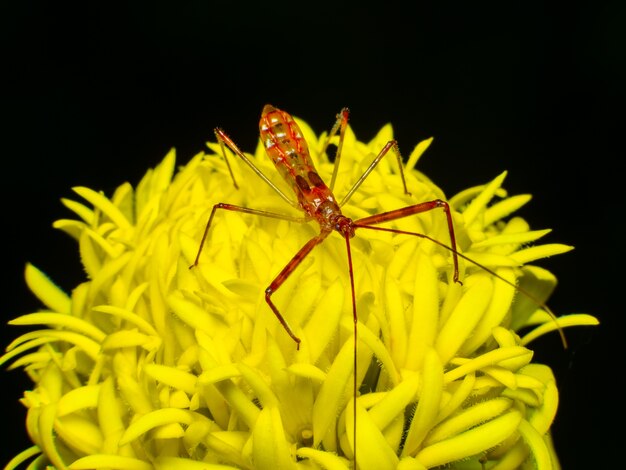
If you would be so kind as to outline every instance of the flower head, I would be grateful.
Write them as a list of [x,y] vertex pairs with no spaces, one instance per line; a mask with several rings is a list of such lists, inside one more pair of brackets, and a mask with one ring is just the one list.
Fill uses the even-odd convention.
[[[302,341],[299,351],[265,302],[264,290],[295,254],[318,230],[314,222],[298,223],[236,211],[221,211],[216,215],[197,266],[190,270],[212,207],[219,202],[297,217],[301,215],[237,159],[229,159],[240,187],[234,187],[218,144],[208,143],[211,154],[200,153],[176,171],[173,151],[134,188],[126,182],[110,197],[84,187],[73,189],[83,201],[63,200],[79,219],[58,220],[54,225],[76,239],[88,279],[67,295],[31,264],[26,269],[26,281],[46,310],[21,316],[9,323],[41,327],[12,341],[1,361],[26,370],[35,385],[21,400],[28,410],[26,425],[34,446],[16,457],[10,466],[33,456],[60,469],[113,468],[351,468],[355,458],[353,430],[356,423],[358,468],[428,468],[461,462],[463,468],[480,468],[480,462],[498,461],[504,468],[514,468],[531,459],[546,470],[556,462],[548,431],[557,409],[558,391],[550,368],[533,362],[528,343],[538,335],[566,326],[597,324],[595,317],[579,314],[554,319],[542,306],[557,282],[550,272],[527,263],[571,249],[561,244],[533,244],[549,231],[531,230],[524,220],[510,215],[531,199],[526,195],[508,197],[502,186],[505,174],[450,198],[460,254],[462,286],[452,280],[451,251],[425,238],[361,229],[351,243],[358,318],[357,399],[353,408],[354,349],[351,293],[345,240],[331,235],[304,260],[274,295],[274,302]],[[384,159],[343,208],[344,214],[354,219],[445,196],[440,189],[413,168],[431,140],[418,143],[405,166],[410,195],[404,195],[393,159]],[[386,125],[369,145],[358,141],[348,127],[334,192],[341,198],[393,134]],[[445,218],[438,210],[394,221],[390,226],[445,242],[450,239]],[[320,152],[325,141],[299,122],[321,176],[332,174],[332,163]],[[280,180],[260,144],[251,160],[287,194],[290,187]]]

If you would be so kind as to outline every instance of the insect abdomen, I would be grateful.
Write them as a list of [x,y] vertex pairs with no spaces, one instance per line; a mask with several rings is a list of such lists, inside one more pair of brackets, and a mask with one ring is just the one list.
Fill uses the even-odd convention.
[[299,174],[305,174],[313,168],[307,144],[298,126],[290,115],[269,105],[265,105],[260,122],[260,135],[267,153],[283,177],[287,174],[293,179]]

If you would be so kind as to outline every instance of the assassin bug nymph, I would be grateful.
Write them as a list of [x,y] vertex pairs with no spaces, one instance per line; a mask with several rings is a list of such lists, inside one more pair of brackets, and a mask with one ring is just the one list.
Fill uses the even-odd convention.
[[[333,172],[329,187],[320,177],[309,154],[308,146],[299,127],[291,115],[268,104],[263,108],[259,126],[261,140],[269,157],[282,177],[293,190],[296,200],[287,196],[244,154],[222,129],[216,128],[215,133],[235,187],[238,187],[225,151],[225,145],[240,158],[287,203],[305,213],[302,218],[224,203],[214,204],[205,228],[196,257],[191,267],[198,265],[201,253],[217,210],[235,211],[259,216],[298,222],[315,221],[319,226],[319,233],[303,245],[265,290],[265,300],[286,332],[299,348],[301,341],[272,300],[272,295],[279,289],[313,249],[320,244],[335,230],[345,241],[347,255],[354,327],[353,386],[353,412],[356,419],[357,371],[357,312],[351,246],[350,240],[354,237],[357,229],[370,229],[431,239],[426,235],[376,225],[440,208],[446,218],[450,239],[449,249],[453,260],[453,280],[460,284],[458,257],[455,234],[450,207],[446,201],[439,199],[424,202],[354,220],[344,215],[341,209],[381,160],[391,151],[396,155],[400,176],[405,194],[410,195],[405,181],[403,165],[397,142],[391,139],[379,152],[370,165],[339,203],[332,191],[336,180],[349,113],[347,108],[341,109],[320,153],[324,154],[332,138],[339,133]],[[356,421],[353,430],[353,443],[356,450]],[[356,469],[356,451],[354,451],[354,463]],[[434,242],[443,246],[441,242]]]

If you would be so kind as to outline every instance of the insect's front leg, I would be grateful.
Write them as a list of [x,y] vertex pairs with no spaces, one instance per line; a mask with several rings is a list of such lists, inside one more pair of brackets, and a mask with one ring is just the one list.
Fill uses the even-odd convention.
[[219,128],[215,128],[214,131],[217,141],[219,144],[230,175],[233,182],[235,189],[240,189],[237,183],[228,158],[225,149],[226,144],[231,150],[237,154],[243,153],[237,146],[224,131]]
[[342,206],[348,201],[365,180],[371,173],[386,154],[387,155],[391,149],[396,156],[398,162],[399,172],[403,186],[404,194],[409,195],[411,194],[407,188],[402,161],[402,157],[396,140],[391,140],[384,146],[369,166],[343,198],[339,205]]
[[324,154],[328,147],[332,138],[339,132],[339,140],[337,145],[337,149],[335,154],[333,171],[329,187],[332,192],[337,177],[339,164],[341,157],[345,133],[347,126],[349,114],[348,108],[342,108],[342,110],[337,114],[335,122],[321,150],[320,154]]
[[361,228],[376,229],[416,236],[423,238],[427,238],[437,243],[437,241],[426,235],[399,230],[382,228],[372,226],[387,222],[396,220],[435,209],[440,208],[444,210],[446,217],[450,239],[450,246],[453,258],[454,268],[454,282],[461,283],[459,279],[459,272],[458,253],[456,245],[456,237],[450,207],[448,203],[440,199],[428,201],[398,209],[374,215],[356,220],[354,225]]
[[301,340],[294,332],[286,320],[282,315],[271,299],[272,294],[276,292],[313,249],[317,245],[323,241],[328,236],[330,232],[321,232],[319,235],[309,240],[296,254],[282,270],[265,290],[265,300],[285,330],[296,343],[297,350],[300,347]]

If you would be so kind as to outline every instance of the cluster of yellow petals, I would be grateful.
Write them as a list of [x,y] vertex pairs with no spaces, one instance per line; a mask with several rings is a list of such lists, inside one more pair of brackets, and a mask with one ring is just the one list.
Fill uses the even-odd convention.
[[[200,154],[176,171],[173,151],[135,187],[123,183],[110,198],[88,188],[73,188],[84,202],[62,201],[79,219],[58,220],[54,225],[77,240],[87,279],[66,295],[35,266],[26,267],[26,281],[46,309],[19,317],[10,324],[38,326],[10,344],[0,362],[25,369],[35,384],[22,400],[28,411],[26,426],[34,445],[9,462],[10,469],[29,459],[61,469],[227,469],[351,468],[354,461],[353,427],[357,421],[357,452],[359,469],[421,469],[442,466],[467,469],[559,468],[548,432],[558,406],[558,391],[550,368],[533,362],[528,342],[540,334],[565,326],[597,324],[594,317],[581,314],[553,319],[540,306],[556,284],[552,274],[527,262],[570,250],[559,244],[530,245],[549,231],[531,231],[524,220],[510,215],[530,199],[527,195],[508,197],[501,186],[505,175],[450,198],[460,251],[491,271],[461,259],[461,285],[452,282],[451,253],[432,242],[415,237],[360,229],[352,242],[359,328],[357,381],[361,387],[353,416],[353,325],[345,241],[333,235],[317,247],[274,296],[276,304],[303,341],[298,351],[263,299],[266,286],[316,230],[315,226],[227,211],[218,212],[197,268],[190,269],[212,206],[219,202],[299,216],[241,162],[230,159],[241,187],[234,188],[217,144],[208,144],[214,154]],[[393,159],[384,159],[344,208],[346,216],[357,218],[444,196],[441,191],[413,167],[431,140],[421,142],[409,156],[406,174],[411,197],[404,195]],[[391,126],[385,126],[370,144],[358,142],[348,127],[335,193],[341,198],[392,135]],[[447,242],[449,238],[444,214],[435,211],[400,220],[392,226]],[[324,142],[299,120],[321,175],[331,175],[332,163],[318,153]],[[265,174],[275,175],[260,145],[252,159]],[[516,283],[533,296],[518,294]]]

